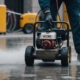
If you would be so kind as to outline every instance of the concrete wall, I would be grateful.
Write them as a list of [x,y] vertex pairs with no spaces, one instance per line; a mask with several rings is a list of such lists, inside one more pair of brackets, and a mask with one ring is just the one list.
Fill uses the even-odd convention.
[[30,11],[31,12],[38,12],[40,8],[39,9],[38,0],[24,0],[24,12]]
[[38,12],[40,9],[38,2],[38,0],[32,0],[32,7],[33,5],[32,10],[34,12]]
[[4,0],[0,0],[0,4],[4,4]]
[[59,10],[60,17],[63,22],[63,4],[62,4]]
[[32,11],[32,0],[24,0],[24,12],[30,11],[31,13]]

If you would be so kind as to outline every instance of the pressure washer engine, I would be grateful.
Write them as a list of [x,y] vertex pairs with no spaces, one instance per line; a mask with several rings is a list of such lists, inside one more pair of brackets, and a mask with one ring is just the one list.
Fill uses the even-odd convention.
[[56,32],[42,32],[39,36],[36,41],[38,42],[36,42],[37,48],[48,49],[54,49],[56,46],[57,45],[56,40],[56,34],[57,36]]
[[[41,21],[34,24],[33,41],[33,46],[29,46],[26,48],[25,55],[25,62],[27,66],[32,66],[34,64],[34,60],[36,59],[40,59],[45,62],[48,62],[46,61],[51,62],[57,60],[61,60],[61,65],[64,66],[68,66],[69,62],[71,62],[71,46],[69,46],[69,27],[68,23],[64,22],[61,22],[53,21],[53,23],[63,23],[67,25],[67,30],[66,30],[63,28],[50,28],[49,30],[45,31],[41,30],[43,31],[39,31],[35,32],[35,28],[36,24],[42,23],[46,23],[45,21]],[[65,47],[63,47],[63,43],[66,39],[67,41],[67,43]]]

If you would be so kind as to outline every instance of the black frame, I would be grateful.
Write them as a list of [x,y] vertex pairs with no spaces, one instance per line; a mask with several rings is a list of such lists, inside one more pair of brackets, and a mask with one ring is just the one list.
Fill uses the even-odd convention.
[[[67,31],[66,29],[67,33],[67,47],[69,47],[69,24],[67,22],[63,21],[57,22],[59,21],[53,21],[53,23],[57,23],[66,24],[67,26]],[[44,21],[39,21],[34,24],[33,37],[33,46],[35,50],[35,36],[36,30],[35,32],[36,28],[35,30],[36,26],[36,24],[43,23],[47,23]]]

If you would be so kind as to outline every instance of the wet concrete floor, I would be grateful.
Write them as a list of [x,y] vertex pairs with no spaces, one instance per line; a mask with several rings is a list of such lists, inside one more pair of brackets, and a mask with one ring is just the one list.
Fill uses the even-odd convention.
[[72,38],[70,38],[70,44],[72,47],[72,60],[71,58],[72,62],[71,62],[68,67],[63,67],[61,66],[61,62],[60,60],[53,62],[49,63],[48,61],[47,63],[40,60],[35,60],[34,65],[33,67],[28,67],[25,65],[24,58],[25,50],[28,45],[32,45],[32,35],[27,35],[20,33],[22,34],[14,33],[16,34],[12,34],[0,35],[0,80],[80,80],[80,62],[77,61],[77,55],[74,49],[73,42],[72,43]]

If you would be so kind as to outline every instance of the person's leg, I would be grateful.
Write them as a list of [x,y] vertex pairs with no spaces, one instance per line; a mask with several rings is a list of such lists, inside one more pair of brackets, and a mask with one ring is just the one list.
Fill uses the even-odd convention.
[[[51,0],[50,4],[50,8],[52,16],[54,21],[56,21],[56,17],[58,12],[57,7],[58,7],[59,10],[61,4],[63,0],[57,0],[58,3],[56,3],[56,0]],[[57,5],[57,4],[58,4],[59,5]]]
[[[58,3],[56,3],[56,0],[51,0],[50,5],[51,14],[54,22],[55,20],[56,22],[57,18],[56,20],[58,12],[57,8],[58,6],[58,10],[59,9],[61,5],[63,0],[57,0]],[[57,26],[55,25],[57,24],[53,24],[53,27]]]
[[80,54],[80,0],[65,0],[65,3],[66,5],[69,18],[72,30],[73,38],[75,49],[78,54]]
[[[50,4],[50,9],[53,20],[54,21],[56,21],[56,17],[58,12],[57,7],[57,5],[56,0],[49,0],[51,1]],[[45,27],[44,31],[50,29],[50,27],[48,25],[44,24],[43,24]],[[58,0],[58,6],[59,8],[62,2],[62,0]],[[55,27],[56,24],[53,24],[52,27]],[[45,16],[44,19],[45,21]]]

